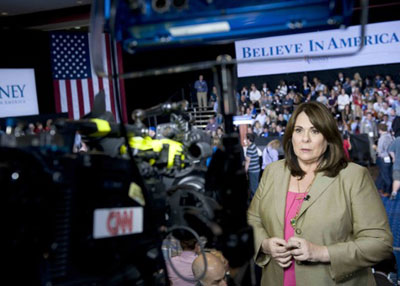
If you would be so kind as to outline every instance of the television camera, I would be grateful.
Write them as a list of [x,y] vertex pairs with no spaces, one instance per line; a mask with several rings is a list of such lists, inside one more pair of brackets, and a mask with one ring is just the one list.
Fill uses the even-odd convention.
[[[7,262],[3,278],[13,285],[168,285],[161,247],[163,239],[171,232],[187,229],[197,234],[207,237],[208,246],[222,250],[232,267],[240,267],[248,261],[253,253],[252,232],[246,221],[247,189],[244,171],[241,167],[240,156],[234,156],[239,150],[234,147],[216,151],[209,169],[205,168],[204,160],[211,155],[211,148],[207,134],[192,127],[185,111],[185,102],[162,104],[150,109],[135,111],[135,124],[125,126],[127,141],[122,138],[119,126],[105,110],[104,93],[96,96],[93,111],[81,120],[58,120],[50,132],[37,135],[17,135],[11,133],[2,137],[0,182],[6,196],[4,211],[9,217],[6,221],[7,235],[3,250]],[[149,138],[142,121],[145,117],[153,114],[170,113],[169,138]],[[89,148],[90,152],[72,153],[75,136],[78,132]],[[233,142],[235,138],[224,138]],[[225,180],[227,176],[234,179]]]

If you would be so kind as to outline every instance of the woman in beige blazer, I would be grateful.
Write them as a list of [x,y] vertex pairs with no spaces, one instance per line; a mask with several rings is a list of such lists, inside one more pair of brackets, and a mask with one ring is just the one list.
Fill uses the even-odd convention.
[[345,160],[341,138],[335,121],[325,106],[316,102],[309,102],[301,105],[295,110],[288,124],[283,140],[286,159],[272,163],[265,169],[259,186],[248,211],[248,221],[253,226],[256,251],[255,258],[256,263],[263,268],[261,286],[287,286],[291,285],[304,286],[350,285],[359,286],[376,285],[370,267],[382,260],[389,258],[392,252],[392,244],[393,240],[384,208],[371,177],[365,168]]

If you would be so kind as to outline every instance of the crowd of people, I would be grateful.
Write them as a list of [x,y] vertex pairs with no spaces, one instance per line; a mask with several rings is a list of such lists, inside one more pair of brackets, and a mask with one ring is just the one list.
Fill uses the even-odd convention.
[[268,87],[267,82],[259,89],[252,83],[250,90],[245,86],[241,89],[238,101],[239,110],[242,115],[247,114],[255,119],[251,130],[258,136],[282,136],[285,130],[286,125],[294,109],[303,102],[317,101],[327,106],[337,121],[338,127],[342,134],[356,134],[367,133],[375,142],[378,138],[377,124],[381,122],[385,123],[391,131],[392,122],[400,108],[398,93],[399,85],[388,75],[383,78],[378,74],[372,80],[368,77],[363,80],[359,73],[355,73],[352,79],[339,73],[333,84],[323,83],[316,77],[310,82],[307,76],[303,76],[303,80],[300,87],[294,84],[288,86],[284,80],[274,89]]
[[[400,86],[388,75],[383,78],[379,75],[364,79],[357,72],[351,78],[339,73],[333,83],[325,83],[314,77],[311,83],[306,75],[301,85],[287,85],[283,79],[274,90],[264,83],[261,88],[252,83],[250,89],[243,87],[238,93],[238,115],[248,115],[254,122],[246,127],[246,135],[241,143],[244,147],[244,158],[243,165],[248,175],[250,200],[248,219],[254,229],[256,250],[255,261],[263,270],[261,285],[329,285],[339,283],[346,285],[360,285],[359,283],[373,283],[370,267],[390,257],[392,250],[392,236],[383,205],[376,190],[375,184],[381,196],[395,199],[400,185],[400,100],[398,93]],[[364,136],[369,147],[370,163],[378,167],[379,175],[374,183],[366,170],[351,162],[350,151],[352,147],[350,139],[355,135]],[[223,125],[219,115],[211,119],[206,128],[212,137],[214,145],[218,145],[223,134]],[[255,143],[257,137],[273,137],[261,152]],[[218,102],[214,97],[209,99],[208,104],[218,110]],[[281,158],[285,158],[285,164],[276,161]],[[323,199],[320,193],[324,193],[330,199]],[[320,266],[311,269],[308,263]],[[287,178],[288,185],[281,183]],[[275,207],[265,207],[272,203]],[[333,203],[335,211],[331,212]],[[307,207],[302,207],[303,201]],[[285,214],[284,219],[279,216]]]
[[[247,115],[253,119],[253,124],[248,125],[246,133],[252,133],[256,137],[277,137],[280,142],[285,132],[287,124],[294,110],[302,103],[316,101],[325,105],[330,111],[335,119],[343,140],[343,146],[346,155],[351,161],[350,152],[352,146],[350,139],[351,135],[365,134],[368,138],[369,146],[370,163],[377,166],[379,170],[379,176],[376,183],[381,196],[396,198],[397,190],[400,186],[400,160],[396,161],[396,157],[400,158],[400,151],[395,147],[398,143],[393,138],[400,136],[400,99],[399,94],[400,82],[395,82],[391,75],[376,75],[372,77],[363,77],[357,72],[352,75],[346,75],[341,71],[329,82],[323,82],[318,78],[309,79],[307,75],[303,75],[301,84],[288,84],[282,79],[276,87],[270,87],[266,81],[260,87],[253,83],[249,87],[245,86],[241,87],[237,94],[238,110],[238,115]],[[218,117],[210,119],[206,129],[213,137],[219,137],[223,134],[222,121]],[[271,148],[263,149],[261,166],[263,170],[272,160],[270,154]],[[218,104],[213,94],[209,100],[209,105],[218,111]],[[252,143],[243,136],[242,144],[245,149]],[[393,141],[391,151],[387,150]],[[281,148],[275,144],[275,150]]]

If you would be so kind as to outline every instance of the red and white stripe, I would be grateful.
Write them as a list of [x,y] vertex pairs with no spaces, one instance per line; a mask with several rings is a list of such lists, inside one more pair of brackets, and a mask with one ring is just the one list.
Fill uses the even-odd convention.
[[[114,84],[118,84],[120,92],[120,100],[122,107],[123,121],[127,123],[126,105],[124,81],[121,79],[117,81],[110,80],[107,78],[98,77],[95,72],[92,64],[92,78],[75,80],[53,80],[55,97],[56,112],[61,113],[68,112],[68,117],[72,119],[77,119],[81,118],[86,114],[90,112],[93,105],[94,97],[100,90],[104,90],[106,97],[106,110],[112,112],[117,122],[121,122],[117,111],[117,105],[116,96],[114,88]],[[109,34],[102,34],[103,58],[103,62],[105,74],[111,74],[111,44],[115,45],[114,46],[117,53],[117,69],[120,74],[123,74],[122,59],[122,50],[120,44],[112,43]],[[89,38],[89,51],[93,48]]]

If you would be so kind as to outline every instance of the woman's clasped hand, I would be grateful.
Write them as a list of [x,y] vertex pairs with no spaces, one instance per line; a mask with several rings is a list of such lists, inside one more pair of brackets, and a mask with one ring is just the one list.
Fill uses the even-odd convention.
[[273,238],[265,238],[262,244],[262,248],[264,253],[271,256],[277,263],[277,264],[283,268],[286,268],[290,266],[293,260],[299,261],[320,262],[329,262],[329,255],[328,251],[326,247],[314,244],[302,238],[295,237],[291,237],[288,241],[280,238],[275,237]]

